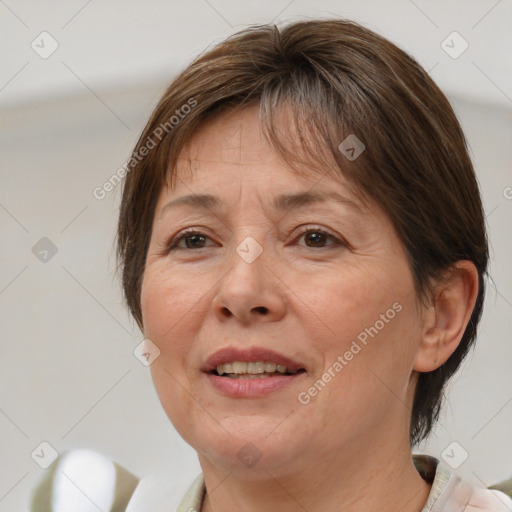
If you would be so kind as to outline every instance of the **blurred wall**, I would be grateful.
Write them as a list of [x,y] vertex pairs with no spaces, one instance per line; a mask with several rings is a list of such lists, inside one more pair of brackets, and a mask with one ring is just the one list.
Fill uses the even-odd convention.
[[487,485],[512,476],[512,387],[510,335],[512,299],[510,221],[512,202],[511,144],[512,62],[508,57],[511,41],[512,2],[506,1],[294,1],[230,2],[223,0],[177,2],[51,1],[7,0],[0,2],[0,176],[0,308],[2,355],[0,362],[0,511],[26,510],[30,490],[45,472],[30,455],[46,440],[57,452],[78,447],[94,448],[140,476],[165,470],[172,472],[178,500],[200,469],[193,450],[181,440],[160,407],[148,371],[132,353],[143,338],[123,307],[113,253],[119,189],[98,200],[92,192],[107,181],[125,161],[155,103],[172,77],[206,46],[249,24],[321,16],[345,16],[356,20],[386,36],[414,55],[449,96],[466,132],[482,188],[492,248],[492,277],[477,347],[449,387],[451,394],[437,432],[422,450],[441,458],[454,449],[458,458],[468,456],[454,471],[478,484]]

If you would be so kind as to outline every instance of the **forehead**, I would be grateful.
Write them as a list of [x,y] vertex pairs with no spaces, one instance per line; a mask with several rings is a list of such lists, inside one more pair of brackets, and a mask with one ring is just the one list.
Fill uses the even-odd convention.
[[300,168],[280,157],[264,136],[257,107],[218,116],[204,123],[193,135],[180,153],[174,173],[173,186],[168,182],[161,191],[154,215],[158,226],[177,219],[213,217],[221,219],[244,219],[240,222],[252,222],[261,214],[275,220],[285,217],[289,212],[326,215],[349,224],[361,232],[387,231],[389,222],[386,214],[377,204],[348,183],[342,171],[333,165],[327,169],[305,164]]
[[275,160],[275,156],[263,135],[259,118],[259,108],[251,107],[246,109],[234,112],[222,114],[204,122],[184,147],[178,159],[180,170],[185,170],[187,161],[218,162],[241,165]]
[[[275,149],[267,140],[263,132],[260,120],[258,107],[251,107],[236,112],[224,113],[203,123],[186,144],[180,153],[173,174],[178,178],[172,190],[168,188],[167,192],[194,192],[199,187],[204,193],[209,186],[217,192],[221,189],[240,187],[249,188],[254,187],[272,192],[276,195],[288,188],[288,192],[301,192],[311,189],[311,195],[320,196],[322,190],[337,191],[346,195],[351,195],[354,201],[361,198],[353,186],[349,185],[342,172],[334,164],[327,165],[320,159],[314,162],[310,156],[304,164],[293,161],[293,165],[278,155]],[[294,132],[284,133],[287,142],[293,136]],[[297,145],[297,151],[293,152],[298,155],[300,142],[291,140],[292,144]],[[366,201],[359,201],[362,205]]]

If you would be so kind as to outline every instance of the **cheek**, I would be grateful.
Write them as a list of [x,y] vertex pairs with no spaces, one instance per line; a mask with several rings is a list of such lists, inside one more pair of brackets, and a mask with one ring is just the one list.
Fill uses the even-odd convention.
[[188,284],[175,273],[169,274],[164,267],[159,269],[154,266],[146,270],[141,289],[141,303],[144,325],[144,336],[156,344],[160,350],[160,355],[152,364],[150,369],[154,386],[164,410],[175,427],[181,432],[193,431],[193,425],[196,419],[189,411],[195,411],[194,403],[188,390],[190,385],[187,373],[187,359],[190,354],[190,332],[197,323],[193,317],[193,308],[201,296]]
[[[327,424],[336,431],[342,423],[349,432],[359,432],[369,428],[379,428],[386,417],[395,418],[405,411],[403,404],[408,402],[412,365],[419,338],[418,319],[414,294],[409,294],[407,286],[396,287],[395,283],[371,280],[363,287],[360,280],[350,281],[345,279],[345,286],[330,287],[321,298],[316,297],[316,312],[329,328],[329,336],[317,335],[314,349],[323,365],[311,379],[310,385],[321,390],[313,400],[319,416],[328,417]],[[327,378],[328,382],[325,387],[314,384]]]
[[141,291],[141,304],[145,336],[167,346],[173,340],[179,342],[182,332],[191,320],[194,307],[201,299],[205,290],[189,279],[182,278],[178,273],[172,273],[163,268],[148,268],[144,276]]
[[[404,381],[408,380],[411,362],[419,342],[420,325],[412,279],[407,269],[376,268],[372,270],[367,267],[346,269],[316,283],[315,287],[309,282],[302,280],[300,293],[306,298],[304,312],[309,309],[315,314],[308,313],[310,318],[309,329],[311,338],[315,339],[314,350],[323,355],[325,371],[341,356],[348,361],[346,366],[353,378],[368,379],[369,368]],[[316,330],[315,325],[319,326],[320,330]],[[313,294],[312,289],[318,290]]]
[[[403,294],[399,288],[376,272],[371,273],[362,269],[345,269],[345,270],[325,277],[320,283],[315,276],[314,283],[302,280],[303,291],[301,295],[308,299],[304,301],[306,306],[310,306],[331,332],[331,339],[333,334],[344,333],[350,337],[355,337],[366,329],[374,325],[387,310],[392,309],[393,303],[402,301]],[[319,290],[312,295],[311,289]],[[395,312],[391,311],[389,317]]]

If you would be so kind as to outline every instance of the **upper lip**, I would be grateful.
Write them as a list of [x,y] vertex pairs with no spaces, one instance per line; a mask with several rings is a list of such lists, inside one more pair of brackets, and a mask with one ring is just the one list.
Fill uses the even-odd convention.
[[219,364],[230,363],[235,361],[248,362],[266,361],[273,362],[280,365],[286,366],[288,370],[296,370],[305,369],[304,365],[300,362],[292,359],[272,350],[261,347],[250,347],[242,349],[235,347],[227,347],[221,349],[209,356],[201,367],[201,371],[208,373],[215,369]]

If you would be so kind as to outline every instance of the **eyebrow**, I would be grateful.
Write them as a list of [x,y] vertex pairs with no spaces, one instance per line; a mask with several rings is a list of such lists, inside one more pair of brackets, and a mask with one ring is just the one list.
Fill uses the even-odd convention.
[[[272,209],[279,211],[288,211],[294,208],[307,205],[324,203],[330,200],[350,207],[362,213],[362,209],[358,204],[339,193],[334,191],[318,193],[318,192],[307,191],[291,194],[283,194],[275,197],[272,202]],[[170,209],[185,206],[189,206],[206,210],[217,211],[221,209],[223,205],[222,200],[216,196],[209,194],[190,194],[173,200],[167,203],[162,209],[160,216]]]

